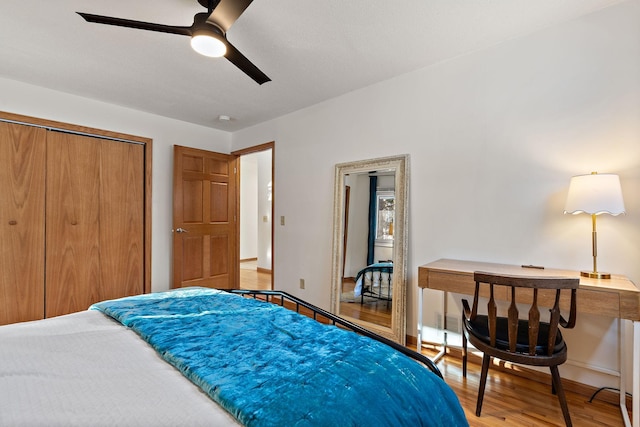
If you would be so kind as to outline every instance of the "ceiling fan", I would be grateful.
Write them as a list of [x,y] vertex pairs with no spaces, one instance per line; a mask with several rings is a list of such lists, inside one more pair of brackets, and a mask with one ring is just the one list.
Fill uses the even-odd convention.
[[198,3],[207,8],[208,12],[196,13],[192,26],[172,26],[126,19],[76,12],[88,22],[112,25],[137,29],[183,35],[191,37],[191,45],[195,51],[206,56],[217,57],[224,56],[232,63],[260,85],[271,80],[228,41],[226,35],[228,30],[250,4],[254,0],[198,0]]

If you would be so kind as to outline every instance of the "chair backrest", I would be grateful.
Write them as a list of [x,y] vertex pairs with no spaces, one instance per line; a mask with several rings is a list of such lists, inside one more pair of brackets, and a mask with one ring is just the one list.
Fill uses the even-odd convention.
[[[538,289],[555,290],[555,295],[553,305],[550,310],[549,321],[549,330],[547,346],[547,354],[551,355],[554,349],[558,329],[558,325],[568,329],[574,327],[576,319],[576,291],[579,285],[579,278],[540,276],[525,276],[505,275],[483,272],[474,272],[474,279],[476,283],[473,305],[470,318],[474,319],[477,314],[478,301],[480,284],[485,283],[489,285],[490,293],[487,306],[488,326],[491,346],[496,346],[497,305],[494,296],[494,285],[507,286],[510,293],[510,304],[508,310],[508,326],[509,352],[515,352],[518,333],[519,314],[516,302],[524,302],[522,295],[526,293],[530,294],[530,298],[523,297],[531,302],[528,315],[529,332],[528,330],[529,354],[535,355],[540,329],[540,311],[538,307]],[[570,313],[568,321],[563,318],[560,312],[560,299],[561,291],[566,289],[571,291]],[[517,297],[516,289],[528,289]]]

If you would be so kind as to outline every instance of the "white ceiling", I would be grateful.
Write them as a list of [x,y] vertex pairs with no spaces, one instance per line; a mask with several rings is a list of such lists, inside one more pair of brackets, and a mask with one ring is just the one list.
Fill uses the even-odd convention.
[[[235,131],[402,74],[616,4],[621,0],[255,0],[227,33],[229,41],[273,80],[260,86],[225,59],[213,59],[200,56],[191,49],[187,37],[84,22],[76,11],[171,25],[190,26],[195,13],[206,11],[196,0],[123,0],[98,1],[76,0],[0,0],[0,76],[106,102],[227,131]],[[218,115],[229,115],[233,120],[226,122],[218,120]]]

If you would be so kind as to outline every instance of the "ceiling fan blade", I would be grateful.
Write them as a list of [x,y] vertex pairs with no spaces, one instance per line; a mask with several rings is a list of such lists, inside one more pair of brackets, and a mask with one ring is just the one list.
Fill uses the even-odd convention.
[[244,11],[252,2],[254,0],[220,0],[208,19],[208,21],[215,23],[217,25],[226,33]]
[[192,35],[192,31],[191,27],[173,26],[151,23],[133,20],[97,15],[79,12],[76,12],[88,22],[104,24],[130,28],[167,33],[190,36]]
[[[189,36],[193,36],[195,32],[205,29],[214,30],[223,38],[228,50],[224,56],[232,63],[260,85],[272,80],[259,69],[231,44],[226,39],[224,34],[228,29],[252,2],[252,0],[220,0],[217,4],[207,1],[208,6],[215,6],[212,13],[199,13],[194,16],[194,22],[190,27],[178,26],[172,26],[146,22],[98,15],[80,12],[76,12],[88,22],[159,32]],[[204,0],[198,1],[203,5]]]
[[259,84],[261,85],[264,83],[271,81],[271,79],[267,76],[251,62],[240,52],[232,45],[227,41],[227,50],[225,57],[237,67]]

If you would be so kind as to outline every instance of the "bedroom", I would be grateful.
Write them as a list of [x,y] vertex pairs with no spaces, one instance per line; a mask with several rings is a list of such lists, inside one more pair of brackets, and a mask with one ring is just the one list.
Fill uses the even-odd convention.
[[[442,257],[518,264],[535,264],[579,270],[590,267],[589,218],[561,215],[570,176],[596,171],[620,174],[627,212],[625,216],[602,218],[599,222],[599,261],[602,268],[640,282],[638,198],[640,183],[640,74],[640,2],[631,0],[561,23],[392,78],[254,126],[231,132],[187,123],[34,85],[0,73],[0,110],[144,136],[154,140],[152,281],[155,290],[168,290],[171,216],[171,146],[178,143],[225,153],[270,141],[276,141],[275,218],[286,217],[286,226],[275,226],[274,271],[278,287],[328,309],[332,226],[333,168],[336,163],[408,153],[412,156],[409,189],[408,334],[415,334],[418,266]],[[562,376],[596,386],[614,384],[616,379],[581,368],[582,363],[617,370],[617,356],[609,350],[617,345],[617,323],[586,315],[569,335],[570,358],[579,363],[563,367]],[[425,314],[425,324],[434,324],[434,314]],[[298,288],[300,278],[307,280],[304,291]]]

